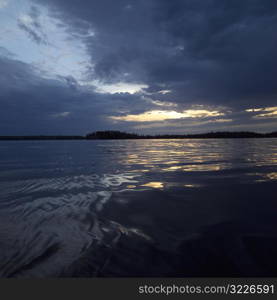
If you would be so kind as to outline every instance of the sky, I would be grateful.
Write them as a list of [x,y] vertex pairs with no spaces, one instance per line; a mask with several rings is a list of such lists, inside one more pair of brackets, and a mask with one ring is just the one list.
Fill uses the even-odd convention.
[[143,134],[182,134],[215,131],[244,131],[271,132],[277,130],[277,0],[116,0],[0,0],[0,135],[72,134],[82,135],[99,130],[118,130]]

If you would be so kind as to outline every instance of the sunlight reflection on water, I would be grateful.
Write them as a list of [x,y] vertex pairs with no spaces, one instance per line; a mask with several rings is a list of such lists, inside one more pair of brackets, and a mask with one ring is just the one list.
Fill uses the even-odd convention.
[[[192,192],[211,187],[215,191],[220,190],[222,184],[232,190],[234,185],[253,184],[260,182],[268,182],[275,183],[277,179],[277,139],[262,139],[231,140],[140,140],[39,142],[0,142],[0,206],[1,220],[0,241],[4,245],[1,251],[4,258],[0,264],[0,272],[6,276],[13,274],[40,274],[46,276],[56,273],[75,260],[90,247],[102,244],[112,248],[119,241],[121,236],[137,236],[146,240],[151,240],[155,234],[167,242],[165,232],[169,231],[173,241],[179,238],[174,236],[175,228],[171,222],[183,222],[182,210],[174,212],[177,216],[167,214],[167,210],[193,199]],[[169,206],[164,209],[166,213],[162,223],[157,225],[153,224],[153,214],[160,214],[159,210],[151,211],[151,203],[159,202],[161,196],[163,204]],[[53,251],[51,266],[45,261],[29,270],[22,268],[45,253],[46,249]],[[138,203],[145,206],[143,215],[136,212],[139,207],[131,208]],[[123,224],[135,219],[135,225],[129,226]],[[120,212],[127,208],[131,209],[127,215]],[[18,262],[17,267],[11,263],[12,258]],[[110,208],[113,217],[105,215]],[[171,202],[170,197],[177,199],[175,204]],[[199,220],[205,219],[206,211]],[[189,211],[190,207],[185,206],[184,211]],[[14,248],[10,252],[11,242]],[[186,226],[193,226],[187,221]],[[163,218],[158,215],[157,220]]]
[[159,188],[159,189],[164,187],[164,184],[161,182],[148,182],[150,183],[146,183],[140,186],[143,186],[155,188]]

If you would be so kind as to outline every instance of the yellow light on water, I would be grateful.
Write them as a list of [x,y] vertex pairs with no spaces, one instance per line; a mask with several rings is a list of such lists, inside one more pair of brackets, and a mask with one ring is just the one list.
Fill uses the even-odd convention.
[[161,182],[151,182],[141,185],[143,186],[150,187],[159,189],[164,187],[164,184]]

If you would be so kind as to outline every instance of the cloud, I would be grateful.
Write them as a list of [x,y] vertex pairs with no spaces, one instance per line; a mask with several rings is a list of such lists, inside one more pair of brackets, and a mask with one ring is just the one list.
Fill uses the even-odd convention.
[[162,90],[158,91],[159,94],[163,94],[164,95],[172,92],[170,91],[172,90]]
[[262,108],[253,108],[251,109],[247,109],[244,111],[249,112],[257,112],[265,110]]
[[[70,132],[78,134],[101,129],[116,129],[131,130],[136,126],[147,126],[146,131],[155,123],[156,131],[166,132],[165,124],[170,124],[170,130],[182,130],[182,126],[192,129],[196,127],[203,131],[218,128],[250,128],[254,130],[276,130],[275,110],[265,110],[275,107],[277,91],[276,45],[277,5],[276,0],[246,0],[242,1],[218,0],[199,1],[195,0],[151,0],[147,1],[123,0],[82,1],[64,0],[26,0],[20,11],[14,12],[12,4],[5,7],[6,14],[0,19],[0,26],[10,33],[1,36],[0,83],[0,112],[2,132],[34,132],[41,133]],[[12,19],[16,19],[18,24],[11,27]],[[67,116],[52,117],[69,112]],[[8,17],[19,14],[16,18]]]
[[202,118],[213,117],[222,116],[225,114],[224,113],[217,111],[200,110],[196,110],[190,109],[191,110],[187,110],[180,112],[175,111],[157,110],[148,111],[140,114],[135,115],[117,116],[111,116],[111,119],[116,120],[131,122],[153,122],[158,121],[178,119],[189,118]]
[[259,114],[254,115],[253,118],[260,118],[264,119],[269,118],[277,118],[277,107],[266,107],[264,108],[255,108],[247,109],[244,111],[249,112],[255,113],[259,112]]
[[0,45],[0,56],[6,57],[9,58],[13,58],[14,56],[15,55],[4,47],[1,47]]
[[[218,0],[196,1],[186,0],[180,1],[154,0],[141,2],[120,0],[116,2],[105,0],[100,3],[96,1],[84,1],[78,6],[74,0],[48,0],[47,3],[64,23],[72,33],[80,33],[91,26],[94,30],[96,36],[84,39],[93,64],[90,76],[103,81],[116,83],[128,79],[128,82],[142,82],[149,86],[149,90],[156,86],[156,92],[161,91],[161,84],[166,92],[171,90],[170,97],[173,102],[192,104],[196,102],[200,104],[218,104],[223,103],[236,107],[242,107],[244,103],[258,104],[261,100],[270,103],[274,103],[277,89],[274,79],[277,71],[274,65],[277,58],[275,53],[277,40],[274,33],[277,25],[277,5],[275,0],[264,1],[254,0],[236,1]],[[132,7],[127,13],[126,7]],[[76,21],[81,19],[83,23]]]
[[154,123],[146,124],[140,125],[142,124],[136,125],[133,127],[139,129],[144,129],[163,128],[178,128],[203,126],[204,125],[210,124],[229,123],[234,121],[231,119],[213,119],[211,120],[199,120],[195,121],[189,120],[182,120],[185,122],[181,122],[175,123],[177,122],[168,121],[161,123]]
[[9,1],[7,0],[0,0],[0,9],[4,8],[8,5]]
[[[55,79],[51,78],[40,77],[37,69],[30,65],[11,58],[4,57],[0,57],[0,87],[1,91],[0,98],[0,135],[6,135],[13,134],[17,135],[38,134],[85,134],[94,130],[103,130],[115,126],[108,116],[115,112],[130,112],[130,102],[134,110],[138,112],[148,106],[143,105],[139,95],[132,95],[127,93],[121,94],[100,94],[92,89],[76,84],[72,89],[71,82],[72,78],[66,78],[60,77]],[[124,126],[117,126],[118,129],[124,130]]]
[[44,32],[41,24],[39,18],[40,20],[40,14],[39,10],[35,7],[31,7],[29,14],[23,14],[18,17],[18,27],[27,33],[32,40],[39,44],[43,44],[47,45],[48,44],[48,40],[47,36]]
[[114,94],[119,93],[125,93],[134,94],[140,92],[144,89],[148,88],[148,85],[144,84],[140,84],[124,82],[120,82],[112,84],[101,84],[100,82],[96,82],[95,84],[97,92],[102,93]]
[[277,118],[277,110],[274,111],[269,113],[261,114],[254,116],[254,118]]
[[69,116],[70,114],[70,112],[63,112],[59,113],[53,114],[51,116],[55,118],[64,118]]
[[159,106],[172,107],[176,107],[177,105],[176,103],[168,102],[169,101],[164,101],[154,100],[150,99],[150,102],[155,105]]

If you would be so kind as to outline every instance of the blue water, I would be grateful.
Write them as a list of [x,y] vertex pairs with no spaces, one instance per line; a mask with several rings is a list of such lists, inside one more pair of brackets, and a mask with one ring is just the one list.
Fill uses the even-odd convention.
[[0,277],[32,277],[155,276],[277,276],[277,217],[276,193],[277,189],[277,139],[193,139],[189,140],[138,140],[44,141],[0,141]]

